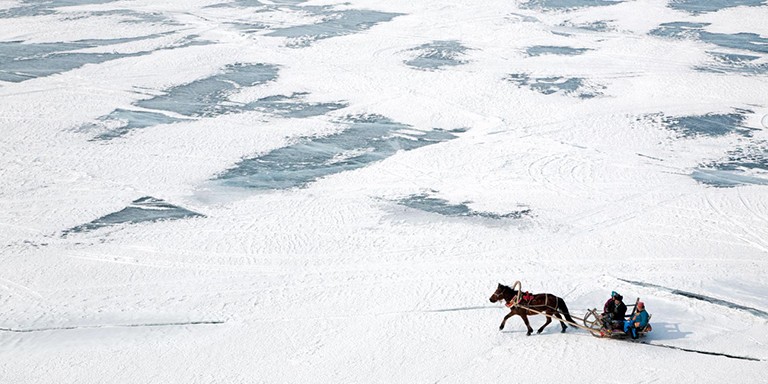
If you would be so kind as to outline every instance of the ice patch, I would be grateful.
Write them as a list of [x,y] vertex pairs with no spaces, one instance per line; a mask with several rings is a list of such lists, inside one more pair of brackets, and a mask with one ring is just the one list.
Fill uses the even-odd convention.
[[589,7],[613,5],[623,2],[625,0],[530,0],[518,5],[522,8],[529,9],[560,10],[566,10]]
[[405,64],[415,68],[429,70],[437,70],[447,66],[456,66],[468,63],[467,61],[459,59],[470,49],[453,40],[446,41],[436,41],[418,46],[409,50],[417,53],[416,57],[410,60],[405,61]]
[[322,17],[323,21],[314,24],[294,26],[275,30],[265,35],[288,38],[287,46],[298,48],[305,47],[319,40],[356,33],[369,29],[377,24],[389,21],[402,14],[381,12],[368,10],[335,10],[331,7],[305,6],[296,9]]
[[584,23],[574,23],[570,21],[566,21],[560,25],[564,27],[575,28],[592,31],[599,32],[605,32],[614,30],[614,28],[609,24],[615,20],[601,20],[597,21]]
[[46,15],[56,13],[56,8],[72,6],[95,4],[102,4],[114,2],[118,0],[50,0],[46,1],[34,0],[20,0],[21,6],[14,7],[9,9],[0,10],[0,18],[9,18],[35,16]]
[[125,135],[130,131],[134,129],[146,128],[146,127],[164,124],[169,124],[187,120],[173,117],[157,112],[120,109],[116,109],[108,115],[100,117],[98,123],[86,125],[80,130],[88,131],[102,127],[106,127],[115,126],[107,129],[102,133],[91,140],[111,140]]
[[762,178],[743,174],[733,171],[726,171],[715,169],[697,168],[691,173],[691,177],[700,183],[714,187],[725,188],[734,187],[740,185],[768,185],[768,178]]
[[[112,16],[114,15],[121,16],[124,18],[119,22],[129,24],[154,23],[168,25],[181,25],[181,24],[161,13],[153,12],[143,12],[121,9],[115,9],[117,10],[87,12],[85,17],[94,16],[98,17],[103,16]],[[69,20],[75,17],[68,17]]]
[[714,52],[708,52],[713,59],[713,63],[694,67],[697,71],[719,73],[734,73],[748,75],[755,75],[768,73],[768,63],[753,63],[761,57],[757,56]]
[[430,196],[424,193],[409,196],[396,202],[400,205],[410,208],[451,217],[478,217],[496,220],[507,219],[519,219],[530,214],[531,210],[527,208],[502,214],[490,212],[474,211],[466,205],[470,202],[465,202],[457,204],[451,204],[446,200]]
[[[380,23],[386,22],[403,14],[382,12],[370,10],[338,10],[331,6],[299,6],[308,1],[300,0],[279,0],[266,3],[255,0],[235,0],[235,1],[210,5],[206,8],[261,8],[257,12],[267,12],[272,11],[279,12],[290,11],[304,14],[313,19],[321,19],[319,23],[292,26],[283,28],[276,28],[263,36],[284,37],[288,39],[286,46],[294,48],[306,47],[319,40],[357,33],[368,29]],[[230,23],[245,33],[254,33],[270,28],[264,24]]]
[[527,87],[542,94],[549,95],[558,93],[585,99],[594,98],[603,94],[599,91],[606,88],[604,86],[591,84],[583,78],[546,77],[536,78],[532,78],[526,74],[511,74],[505,79],[521,87]]
[[278,70],[276,66],[263,64],[240,64],[229,65],[219,74],[183,85],[172,88],[166,91],[164,95],[145,100],[138,101],[136,105],[143,108],[158,110],[171,111],[183,115],[193,117],[209,117],[243,110],[242,106],[227,102],[228,97],[236,91],[242,88],[264,84],[277,78]]
[[160,199],[148,196],[133,201],[129,206],[117,212],[112,213],[82,225],[67,230],[63,232],[62,236],[65,237],[73,233],[80,233],[89,232],[101,228],[121,224],[133,224],[145,222],[152,222],[162,220],[168,220],[183,219],[195,217],[205,217],[204,215],[170,204]]
[[768,144],[763,143],[762,145],[754,145],[744,148],[739,148],[728,153],[728,158],[702,165],[694,170],[691,176],[701,183],[712,186],[719,187],[731,187],[739,185],[768,185]]
[[20,41],[0,42],[0,81],[17,82],[64,72],[89,64],[100,63],[125,57],[148,55],[153,51],[144,51],[133,53],[82,53],[73,51],[83,49],[92,48],[156,38],[162,35],[148,35],[131,38],[96,40],[84,40],[72,42],[29,44]]
[[293,93],[291,96],[277,95],[262,98],[246,104],[244,109],[258,111],[267,114],[271,114],[288,118],[302,118],[323,115],[329,112],[347,107],[346,103],[333,102],[327,103],[312,103],[304,101],[304,97],[308,93]]
[[206,6],[206,8],[216,8],[233,7],[244,8],[261,7],[274,8],[274,5],[296,5],[305,3],[309,0],[273,0],[266,3],[256,0],[236,0],[232,1],[226,2]]
[[526,49],[526,53],[530,56],[550,55],[580,55],[589,50],[588,48],[575,48],[564,46],[531,46]]
[[192,118],[210,117],[228,113],[238,113],[257,107],[231,102],[227,98],[241,88],[259,85],[275,80],[278,75],[278,69],[275,65],[261,64],[233,64],[227,66],[221,73],[183,85],[168,89],[163,95],[136,102],[134,105],[145,111],[131,111],[123,109],[117,109],[108,115],[100,117],[97,122],[87,124],[80,128],[81,131],[102,130],[94,139],[99,140],[110,140],[124,135],[132,129],[149,127],[155,125],[181,121],[168,115],[176,114]]
[[233,22],[232,22],[227,24],[240,31],[246,34],[250,34],[262,31],[268,29],[268,26],[264,24],[258,23]]
[[662,24],[657,28],[651,31],[649,35],[680,39],[695,39],[722,47],[742,50],[760,53],[768,53],[768,38],[764,38],[757,34],[753,33],[738,33],[734,34],[714,33],[703,30],[710,23],[672,22]]
[[204,8],[248,8],[263,7],[267,7],[268,5],[257,0],[235,0],[231,1],[213,4],[205,6]]
[[506,19],[511,20],[523,22],[534,23],[540,22],[540,20],[535,17],[528,15],[521,14],[515,13],[510,13],[509,16],[505,17]]
[[710,136],[721,136],[733,133],[736,133],[746,137],[750,137],[754,129],[743,126],[746,119],[746,115],[754,112],[742,109],[735,109],[735,113],[723,114],[715,114],[697,115],[677,117],[663,117],[662,122],[667,128],[681,133],[685,137],[694,137],[699,135]]
[[413,134],[414,129],[410,126],[395,122],[386,117],[375,115],[350,117],[347,122],[350,127],[338,133],[318,138],[306,137],[289,146],[276,149],[259,156],[243,160],[217,177],[225,186],[269,190],[275,190],[302,187],[320,178],[330,175],[360,168],[389,157],[401,150],[407,151],[457,138],[455,134],[461,131],[446,131],[438,129],[427,131],[416,130],[420,134]]
[[759,6],[765,4],[765,0],[672,0],[668,3],[668,7],[677,10],[685,11],[694,14],[698,14],[710,12],[715,12],[725,8],[741,6]]

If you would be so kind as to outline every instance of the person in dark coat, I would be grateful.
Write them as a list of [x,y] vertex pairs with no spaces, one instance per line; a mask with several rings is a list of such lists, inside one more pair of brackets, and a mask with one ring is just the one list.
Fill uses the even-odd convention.
[[620,328],[623,324],[627,309],[626,305],[623,302],[623,297],[619,294],[615,292],[612,292],[612,298],[604,305],[603,322],[606,328],[611,329]]
[[612,291],[611,293],[611,297],[605,302],[604,307],[603,315],[604,315],[611,312],[609,310],[609,305],[612,305],[615,296],[619,294],[615,291]]

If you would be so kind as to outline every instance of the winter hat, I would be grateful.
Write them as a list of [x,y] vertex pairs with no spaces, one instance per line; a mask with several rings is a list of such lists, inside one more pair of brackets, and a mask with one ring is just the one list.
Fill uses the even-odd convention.
[[619,294],[616,294],[614,297],[614,299],[621,301],[623,300],[623,296]]
[[637,306],[640,307],[644,308],[644,302],[639,302],[638,301]]
[[614,297],[619,294],[615,291],[612,291],[611,293],[611,297]]

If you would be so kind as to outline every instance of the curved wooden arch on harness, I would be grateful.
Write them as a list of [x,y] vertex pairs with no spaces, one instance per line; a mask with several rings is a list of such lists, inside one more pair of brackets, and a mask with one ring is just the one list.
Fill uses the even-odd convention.
[[514,301],[507,301],[507,302],[506,306],[510,308],[515,306],[521,301],[522,295],[521,282],[516,280],[511,289],[517,292],[517,293],[514,297]]

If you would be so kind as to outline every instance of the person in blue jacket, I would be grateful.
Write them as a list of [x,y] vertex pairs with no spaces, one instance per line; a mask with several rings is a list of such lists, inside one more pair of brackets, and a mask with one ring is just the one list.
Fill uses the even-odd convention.
[[637,302],[637,310],[630,320],[624,322],[624,332],[630,335],[634,339],[638,339],[638,331],[642,331],[648,324],[649,316],[646,310],[643,302]]

